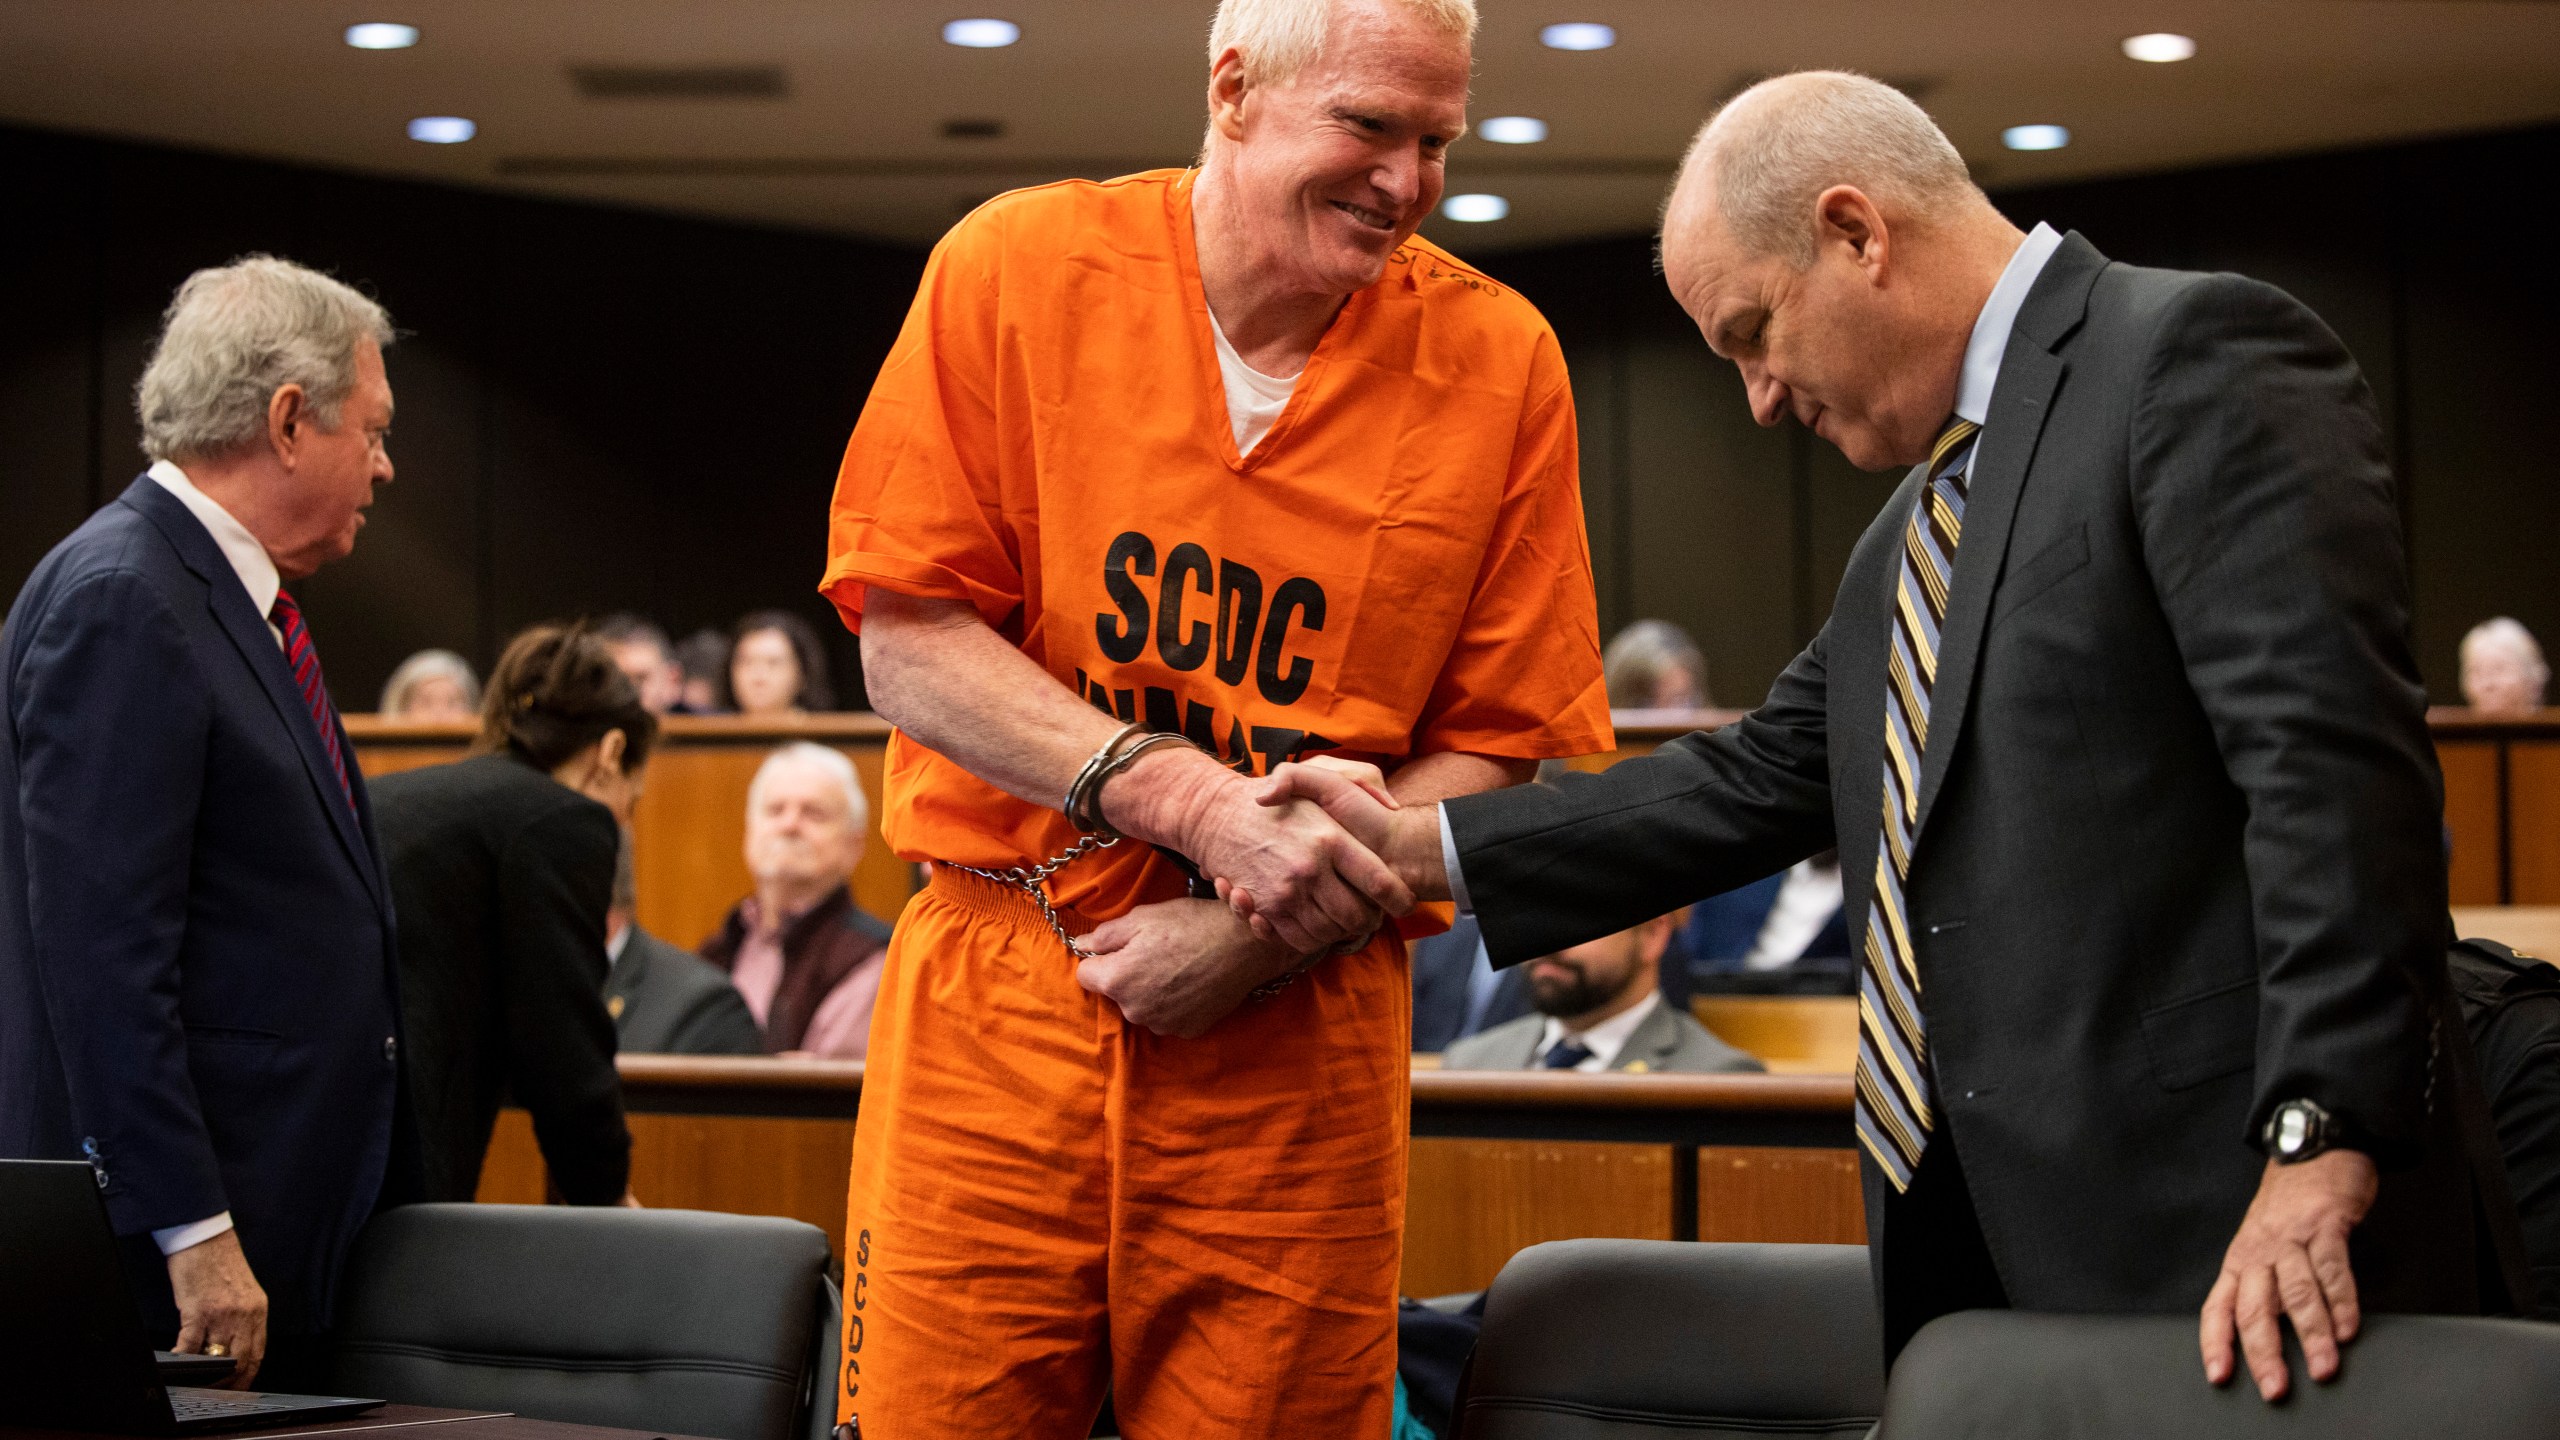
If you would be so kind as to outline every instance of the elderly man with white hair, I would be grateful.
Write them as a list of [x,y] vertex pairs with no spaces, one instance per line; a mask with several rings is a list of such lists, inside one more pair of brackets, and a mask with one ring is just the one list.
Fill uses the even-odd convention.
[[2467,632],[2460,646],[2461,687],[2467,705],[2482,714],[2507,715],[2529,714],[2543,705],[2550,670],[2541,646],[2526,626],[2511,617],[2499,616],[2480,623]]
[[[982,206],[942,240],[845,453],[823,587],[861,637],[868,694],[898,729],[887,755],[886,839],[934,877],[903,915],[882,978],[852,1171],[844,1409],[866,1436],[1083,1436],[1109,1384],[1122,1433],[1135,1437],[1382,1435],[1392,1419],[1410,996],[1400,883],[1313,805],[1257,803],[1252,776],[1318,754],[1407,803],[1519,782],[1541,760],[1610,747],[1565,371],[1553,334],[1518,294],[1414,234],[1442,195],[1446,152],[1464,131],[1475,10],[1469,0],[1226,0],[1210,34],[1206,138],[1198,166],[1010,193]],[[1268,942],[1217,900],[1219,885],[1270,904]]]
[[892,926],[856,906],[848,881],[865,848],[870,809],[853,764],[841,751],[804,741],[782,746],[767,757],[749,785],[744,853],[755,887],[701,947],[702,957],[727,972],[764,1035],[764,1048],[770,1053],[858,1060],[866,1056],[873,1007]]
[[325,685],[309,625],[285,585],[350,552],[375,489],[394,474],[384,446],[394,407],[381,353],[394,334],[382,308],[346,285],[284,260],[256,256],[192,275],[175,295],[137,394],[148,471],[52,550],[25,584],[0,635],[0,1157],[84,1159],[93,1167],[158,1345],[234,1358],[234,1384],[289,1389],[319,1380],[336,1275],[354,1236],[386,1191],[416,1186],[415,1158],[392,1154],[400,1062],[392,914],[365,787]]
[[1392,813],[1325,773],[1286,775],[1274,792],[1320,795],[1417,889],[1471,899],[1495,962],[1515,963],[1838,848],[1864,945],[1855,1121],[1889,1352],[1934,1316],[1971,1307],[2197,1313],[2203,1376],[2230,1379],[2235,1331],[2261,1395],[2287,1390],[2278,1319],[2290,1318],[2315,1380],[2328,1380],[2367,1311],[2503,1308],[2523,1294],[2510,1206],[2447,979],[2439,782],[2412,651],[2405,557],[2376,409],[2352,358],[2314,314],[2264,283],[2114,264],[2082,237],[2013,226],[1972,183],[1953,145],[1909,98],[1866,77],[1814,71],[1760,83],[1729,103],[1700,134],[1665,211],[1664,276],[1712,348],[1738,366],[1758,420],[1802,422],[1864,468],[1911,467],[1851,557],[1829,622],[1748,719],[1590,777]]

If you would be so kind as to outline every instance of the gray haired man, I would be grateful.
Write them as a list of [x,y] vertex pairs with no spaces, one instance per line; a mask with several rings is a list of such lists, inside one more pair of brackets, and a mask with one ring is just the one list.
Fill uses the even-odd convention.
[[365,793],[300,610],[283,586],[350,552],[374,488],[393,478],[384,444],[393,409],[381,353],[393,331],[380,306],[335,280],[282,260],[259,255],[190,276],[172,303],[137,397],[150,469],[49,553],[23,588],[0,634],[0,1157],[86,1160],[93,1168],[159,1345],[234,1358],[234,1385],[291,1388],[317,1380],[335,1276],[356,1232],[405,1168],[393,1151],[399,1047],[391,913]]

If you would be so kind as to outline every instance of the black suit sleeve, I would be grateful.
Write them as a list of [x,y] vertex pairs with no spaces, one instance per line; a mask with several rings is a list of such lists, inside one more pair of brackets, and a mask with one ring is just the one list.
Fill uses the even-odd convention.
[[1505,966],[1626,928],[1782,869],[1833,844],[1827,736],[1827,627],[1776,681],[1762,706],[1738,723],[1712,733],[1693,734],[1597,774],[1567,773],[1557,783],[1511,787],[1445,802],[1462,872],[1494,965]]
[[2447,926],[2440,787],[2412,653],[2405,555],[2377,414],[2353,360],[2316,317],[2280,290],[2223,275],[2192,286],[2162,319],[2131,429],[2131,498],[2153,584],[2230,779],[2246,800],[2244,843],[2262,981],[2251,1136],[2279,1101],[2307,1097],[2351,1121],[2386,1156],[2415,1147],[2423,1125],[2432,998],[2440,993]]
[[668,1043],[671,1053],[705,1055],[755,1055],[764,1053],[762,1036],[742,995],[729,985],[706,990],[673,1025]]
[[178,622],[154,587],[131,573],[107,572],[68,591],[37,621],[13,683],[30,918],[36,964],[81,1138],[92,1141],[113,1226],[127,1235],[207,1219],[230,1208],[195,1089],[180,1011],[180,950],[188,927],[190,876],[211,716],[209,691]]
[[512,1097],[529,1111],[551,1177],[562,1197],[574,1205],[618,1202],[627,1187],[630,1143],[614,1061],[617,1037],[601,992],[608,967],[605,932],[617,840],[613,819],[600,805],[557,808],[523,826],[509,841],[500,868],[500,932],[507,951],[501,970]]

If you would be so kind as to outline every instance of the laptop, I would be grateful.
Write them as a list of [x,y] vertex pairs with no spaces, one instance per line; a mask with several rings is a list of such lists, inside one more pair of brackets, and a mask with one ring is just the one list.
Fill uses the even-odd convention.
[[176,1435],[281,1424],[378,1408],[384,1401],[212,1389],[166,1383],[124,1275],[118,1247],[93,1170],[83,1161],[0,1160],[0,1298],[0,1426],[32,1426],[136,1434]]

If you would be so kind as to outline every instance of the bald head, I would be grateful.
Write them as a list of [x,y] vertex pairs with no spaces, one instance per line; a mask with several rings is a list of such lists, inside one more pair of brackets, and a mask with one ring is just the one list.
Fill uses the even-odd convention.
[[1713,218],[1748,257],[1777,256],[1800,268],[1813,259],[1817,230],[1814,204],[1823,193],[1842,184],[1858,189],[1891,215],[1940,224],[1989,206],[1957,151],[1925,112],[1903,92],[1865,76],[1835,71],[1806,71],[1754,84],[1719,109],[1694,140],[1665,215],[1665,232]]
[[1909,98],[1875,80],[1838,72],[1805,72],[1764,82],[1735,97],[1700,132],[1666,208],[1661,254],[1666,282],[1715,352],[1737,364],[1757,421],[1773,426],[1792,416],[1865,470],[1907,465],[1925,456],[1954,404],[1967,339],[1987,297],[2023,237],[1975,187],[1953,145]]

